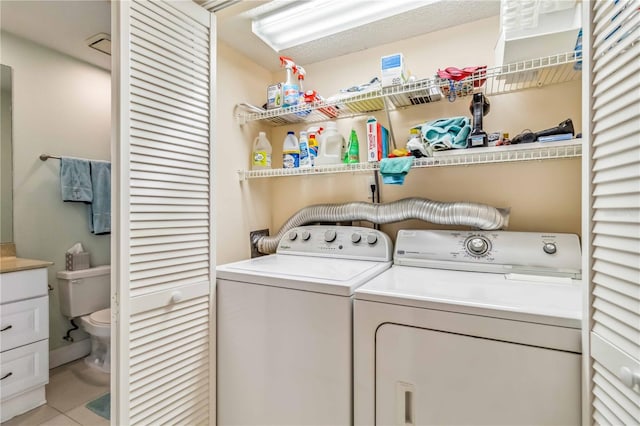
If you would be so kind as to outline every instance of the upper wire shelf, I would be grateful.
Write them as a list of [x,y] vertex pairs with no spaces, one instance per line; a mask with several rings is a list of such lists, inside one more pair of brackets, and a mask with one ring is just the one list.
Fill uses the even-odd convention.
[[[401,85],[374,89],[370,91],[336,97],[323,101],[284,108],[256,111],[237,111],[235,116],[240,125],[253,121],[264,121],[274,126],[325,121],[329,119],[353,117],[385,109],[385,98],[391,102],[386,102],[389,109],[395,109],[432,102],[436,102],[448,97],[451,84],[449,80],[433,77]],[[574,66],[581,58],[581,51],[573,51],[565,53],[512,63],[482,70],[453,85],[457,98],[468,96],[480,90],[486,95],[499,95],[533,88],[537,88],[579,79],[581,75],[580,69]]]
[[[582,156],[582,139],[574,139],[569,141],[547,142],[542,142],[481,148],[457,149],[435,152],[433,157],[415,158],[412,168],[442,167],[446,166],[467,165],[554,159],[569,158],[574,158]],[[240,180],[258,178],[331,174],[344,173],[359,173],[379,170],[379,162],[366,162],[354,164],[340,164],[317,166],[309,168],[242,170],[238,170]]]

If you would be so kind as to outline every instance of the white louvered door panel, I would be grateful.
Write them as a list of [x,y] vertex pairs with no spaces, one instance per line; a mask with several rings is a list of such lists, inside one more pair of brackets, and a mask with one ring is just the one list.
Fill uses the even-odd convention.
[[215,424],[215,373],[214,274],[215,268],[213,208],[213,91],[215,64],[215,17],[191,1],[137,0],[112,2],[114,143],[113,150],[114,187],[118,192],[112,209],[115,223],[112,248],[113,299],[112,354],[115,361],[112,376],[112,417],[117,425],[180,425]]
[[591,206],[588,210],[591,242],[590,252],[591,278],[590,335],[592,420],[595,424],[626,425],[640,425],[640,1],[613,1],[608,0],[590,3],[590,56],[592,69],[590,91],[592,106],[590,114],[591,129],[590,136],[591,170],[589,187]]

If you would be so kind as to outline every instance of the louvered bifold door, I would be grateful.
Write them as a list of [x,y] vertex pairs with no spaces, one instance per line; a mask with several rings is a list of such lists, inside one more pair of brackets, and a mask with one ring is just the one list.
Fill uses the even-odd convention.
[[191,1],[112,1],[114,145],[113,149],[114,201],[113,212],[115,228],[112,252],[114,324],[112,328],[114,367],[112,375],[112,418],[117,425],[182,425],[215,424],[214,284],[213,161],[212,127],[213,119],[213,72],[215,68],[215,41],[214,16]]
[[591,221],[592,245],[591,249],[592,287],[590,350],[592,358],[591,386],[593,423],[597,424],[624,425],[640,425],[640,1],[595,1],[590,9],[592,78],[591,86],[593,106],[591,112]]

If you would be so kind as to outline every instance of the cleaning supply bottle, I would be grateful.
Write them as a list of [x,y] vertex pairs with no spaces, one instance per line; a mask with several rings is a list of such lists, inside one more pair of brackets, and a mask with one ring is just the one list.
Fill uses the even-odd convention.
[[304,130],[300,132],[299,147],[300,151],[299,162],[299,168],[307,168],[311,167],[311,160],[309,150],[309,143],[307,138],[307,134]]
[[313,126],[307,129],[308,141],[309,154],[311,162],[311,166],[315,166],[315,159],[317,158],[319,146],[319,138],[325,128],[317,126]]
[[294,131],[289,131],[283,142],[283,168],[298,168],[299,166],[300,149],[298,140],[295,135]]
[[318,156],[315,163],[317,165],[340,164],[343,159],[343,154],[345,147],[345,140],[338,132],[336,122],[327,123],[325,132],[324,132],[320,141]]
[[344,163],[352,164],[359,163],[359,142],[356,131],[352,128],[349,140],[348,147],[345,151],[344,159]]
[[285,67],[287,75],[285,83],[283,85],[283,107],[287,107],[294,106],[298,104],[299,94],[299,89],[298,85],[295,80],[293,74],[294,74],[295,64],[291,58],[284,56],[280,56],[281,66]]
[[259,132],[259,136],[255,138],[252,153],[252,170],[263,169],[271,169],[271,160],[272,148],[270,143],[266,136],[265,132]]
[[298,75],[297,77],[299,89],[299,96],[298,103],[301,104],[305,103],[305,92],[303,86],[303,82],[305,78],[306,74],[306,73],[305,69],[301,66],[295,64],[294,71]]

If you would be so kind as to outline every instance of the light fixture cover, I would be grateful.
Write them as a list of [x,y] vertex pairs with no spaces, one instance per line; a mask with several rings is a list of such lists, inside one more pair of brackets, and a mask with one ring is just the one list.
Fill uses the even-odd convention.
[[444,0],[380,0],[376,1],[366,0],[308,0],[306,1],[281,1],[282,6],[254,17],[252,21],[252,32],[275,50],[279,52],[285,49],[316,40],[403,13]]

